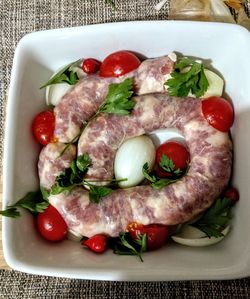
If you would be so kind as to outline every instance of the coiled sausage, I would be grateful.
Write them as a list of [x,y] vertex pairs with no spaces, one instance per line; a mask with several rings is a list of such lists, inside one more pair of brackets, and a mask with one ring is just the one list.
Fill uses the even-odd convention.
[[154,92],[164,92],[164,82],[166,81],[173,69],[174,63],[174,56],[172,52],[172,56],[165,56],[146,60],[142,62],[138,69],[118,78],[103,78],[98,75],[90,75],[84,78],[70,91],[64,96],[59,104],[54,108],[55,116],[55,136],[60,142],[67,143],[69,142],[79,134],[81,125],[90,118],[97,110],[104,100],[108,90],[108,86],[112,83],[119,83],[127,78],[134,77],[135,93],[139,95]]
[[127,189],[114,190],[111,194],[103,198],[100,204],[90,203],[87,191],[78,187],[69,194],[63,193],[49,197],[50,203],[58,209],[72,231],[85,236],[90,237],[98,233],[102,233],[112,236],[117,236],[119,232],[124,231],[130,222],[134,221],[144,224],[156,223],[168,225],[173,225],[185,222],[209,207],[220,194],[228,183],[231,174],[232,158],[232,145],[228,134],[219,131],[210,126],[202,115],[201,100],[190,98],[181,99],[168,96],[164,94],[151,94],[133,98],[136,102],[131,116],[102,115],[91,122],[82,134],[78,144],[78,153],[88,152],[92,160],[92,166],[87,174],[89,178],[107,179],[113,177],[113,162],[116,151],[125,139],[147,133],[159,128],[178,128],[184,136],[190,152],[190,167],[187,174],[178,181],[159,190],[155,190],[150,186],[138,186]]
[[44,147],[40,153],[39,157],[38,166],[38,171],[40,182],[40,186],[48,190],[49,190],[55,182],[56,177],[62,173],[66,168],[70,167],[71,162],[75,159],[76,155],[76,145],[69,145],[65,150],[65,144],[59,143],[50,143]]

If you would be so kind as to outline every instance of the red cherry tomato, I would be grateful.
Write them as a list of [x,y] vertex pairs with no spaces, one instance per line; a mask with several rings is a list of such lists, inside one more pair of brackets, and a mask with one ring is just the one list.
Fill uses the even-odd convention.
[[35,117],[32,124],[32,130],[34,135],[38,142],[40,142],[42,145],[46,145],[51,142],[55,142],[54,136],[55,122],[55,117],[53,112],[51,111],[45,111],[41,112],[37,115]]
[[232,203],[233,204],[237,203],[239,200],[239,193],[237,189],[233,187],[228,188],[224,193],[224,196],[230,199]]
[[37,224],[38,230],[43,237],[47,240],[52,241],[60,241],[66,238],[67,234],[68,228],[66,223],[60,214],[53,206],[49,205],[47,209],[43,212],[38,214],[37,220]]
[[144,226],[145,225],[135,222],[131,222],[127,227],[127,231],[129,232],[131,236],[134,240],[137,239],[138,239],[138,234],[141,234],[142,230],[143,232]]
[[88,58],[83,61],[82,68],[85,73],[90,74],[97,73],[95,72],[99,71],[101,64],[100,62],[93,58]]
[[205,118],[208,122],[209,124],[215,128],[220,131],[225,132],[229,131],[229,130],[233,123],[234,119],[234,113],[232,105],[226,100],[223,98],[214,96],[203,100],[202,103],[202,111]]
[[97,234],[82,242],[82,245],[87,246],[90,250],[95,252],[98,253],[103,253],[107,248],[107,238],[106,236],[101,234]]
[[169,234],[169,230],[168,226],[157,224],[144,225],[134,222],[133,222],[128,225],[127,229],[134,240],[138,239],[138,235],[141,234],[141,235],[146,234],[147,236],[147,250],[154,250],[159,248],[166,244]]
[[163,155],[165,155],[170,159],[173,161],[174,165],[175,165],[174,170],[180,169],[182,171],[186,169],[190,160],[190,156],[188,151],[186,147],[182,144],[176,141],[168,141],[159,146],[159,147],[156,152],[156,169],[155,169],[158,176],[163,177],[168,177],[173,175],[174,174],[170,172],[166,172],[160,165],[160,162]]
[[140,64],[141,63],[137,56],[131,52],[127,51],[119,51],[111,54],[104,59],[101,65],[100,70],[100,76],[105,77],[118,77],[123,75],[137,68]]

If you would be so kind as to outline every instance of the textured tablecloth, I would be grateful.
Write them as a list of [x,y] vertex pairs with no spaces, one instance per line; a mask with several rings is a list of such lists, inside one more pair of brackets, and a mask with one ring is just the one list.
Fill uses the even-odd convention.
[[[114,0],[116,9],[102,0],[22,0],[0,0],[0,27],[1,33],[0,56],[0,164],[2,158],[5,97],[9,82],[13,56],[17,42],[26,34],[34,31],[62,27],[67,27],[98,23],[137,20],[146,20],[167,19],[169,11],[169,3],[167,3],[159,13],[153,9],[158,0]],[[29,275],[15,271],[0,270],[0,298],[119,298],[192,298],[250,298],[250,279],[245,279],[229,281],[165,282],[115,282],[76,280]],[[246,9],[249,14],[250,1],[246,1]]]

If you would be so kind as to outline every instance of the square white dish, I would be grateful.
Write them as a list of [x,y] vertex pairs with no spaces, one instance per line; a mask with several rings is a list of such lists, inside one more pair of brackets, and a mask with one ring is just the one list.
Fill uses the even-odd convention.
[[102,255],[97,255],[82,249],[80,244],[68,240],[57,244],[51,244],[42,240],[36,232],[31,215],[22,211],[22,217],[15,219],[3,218],[3,246],[5,258],[10,267],[20,271],[37,274],[86,279],[127,280],[165,280],[228,279],[244,277],[250,275],[250,238],[248,237],[250,228],[250,202],[248,198],[250,191],[250,157],[250,140],[246,134],[250,129],[250,62],[249,58],[250,48],[250,33],[240,26],[228,24],[176,21],[133,22],[104,24],[53,30],[29,34],[20,41],[15,52],[8,99],[4,152],[3,185],[3,205],[15,202],[29,191],[35,191],[38,187],[36,164],[40,148],[33,139],[30,128],[33,117],[45,107],[44,90],[38,89],[58,67],[83,57],[94,57],[101,60],[109,54],[117,50],[128,49],[150,57],[162,56],[173,51],[211,61],[212,66],[224,77],[226,83],[225,92],[232,99],[235,111],[235,122],[231,132],[234,143],[234,161],[233,184],[240,192],[240,201],[236,208],[232,231],[224,241],[208,248],[191,248],[171,243],[163,249],[153,252],[145,253],[143,263],[131,256],[118,256],[109,251]]

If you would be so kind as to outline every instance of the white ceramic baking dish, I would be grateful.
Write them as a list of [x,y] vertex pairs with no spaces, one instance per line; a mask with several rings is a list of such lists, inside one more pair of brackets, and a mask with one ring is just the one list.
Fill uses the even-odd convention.
[[250,33],[240,26],[228,24],[175,21],[141,21],[95,25],[38,32],[27,35],[19,42],[15,54],[10,84],[4,150],[3,189],[3,205],[15,202],[27,192],[38,188],[38,182],[36,165],[40,148],[33,139],[31,132],[31,123],[35,114],[45,108],[44,90],[38,89],[58,67],[82,57],[94,57],[101,60],[109,53],[122,49],[128,49],[150,57],[160,56],[175,51],[190,56],[202,58],[206,64],[211,64],[224,78],[226,83],[225,90],[228,97],[233,101],[236,119],[232,131],[234,151],[233,185],[240,190],[240,201],[235,210],[235,216],[232,222],[232,230],[223,242],[207,248],[191,248],[171,243],[158,251],[145,253],[143,263],[131,256],[118,256],[109,251],[102,255],[97,255],[82,248],[80,244],[68,240],[57,244],[51,244],[41,239],[35,229],[32,216],[24,211],[19,219],[3,218],[3,246],[5,259],[11,268],[30,273],[87,279],[128,280],[164,280],[229,279],[242,277],[250,275],[250,198],[250,139],[247,134],[250,130]]

